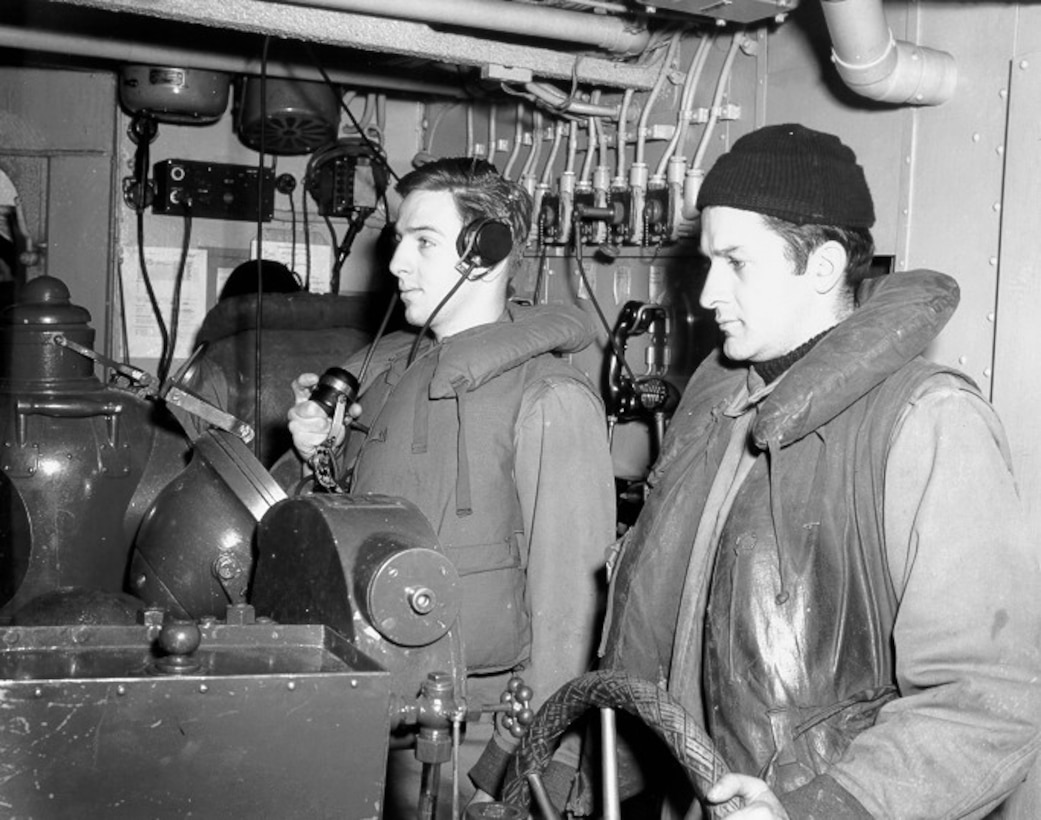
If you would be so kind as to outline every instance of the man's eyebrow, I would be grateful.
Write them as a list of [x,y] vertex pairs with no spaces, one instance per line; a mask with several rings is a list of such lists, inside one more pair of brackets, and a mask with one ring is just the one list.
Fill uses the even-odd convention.
[[395,229],[399,235],[408,234],[413,234],[425,231],[432,232],[443,236],[444,234],[442,230],[432,225],[415,225],[407,227],[403,232],[400,228]]
[[732,245],[724,248],[717,249],[712,253],[707,252],[705,248],[700,246],[699,247],[700,252],[706,256],[710,255],[721,256],[723,257],[732,255],[741,250],[741,245]]

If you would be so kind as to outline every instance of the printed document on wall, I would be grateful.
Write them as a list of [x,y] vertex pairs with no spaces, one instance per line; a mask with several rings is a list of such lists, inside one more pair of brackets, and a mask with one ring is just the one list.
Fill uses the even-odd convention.
[[[162,351],[162,338],[157,320],[142,273],[137,248],[128,248],[124,254],[121,267],[125,297],[129,343],[129,352],[132,357],[158,358]],[[186,358],[191,352],[197,332],[206,314],[207,251],[203,249],[190,249],[186,255],[181,283],[174,358]],[[182,260],[182,249],[169,247],[144,247],[146,273],[151,283],[168,333],[173,329],[173,298],[175,285]]]

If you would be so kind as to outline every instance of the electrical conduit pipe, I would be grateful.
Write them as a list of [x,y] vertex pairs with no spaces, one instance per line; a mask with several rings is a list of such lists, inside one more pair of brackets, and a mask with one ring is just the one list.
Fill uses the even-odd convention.
[[921,105],[939,105],[953,96],[957,80],[957,67],[952,55],[946,52],[896,40],[886,21],[881,0],[822,0],[821,5],[832,40],[832,58],[840,76],[850,89],[863,96],[880,102]]

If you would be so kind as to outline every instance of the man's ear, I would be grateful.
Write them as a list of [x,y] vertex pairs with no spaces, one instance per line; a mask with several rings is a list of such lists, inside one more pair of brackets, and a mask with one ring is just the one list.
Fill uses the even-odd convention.
[[807,263],[807,273],[812,276],[814,286],[818,293],[825,294],[830,292],[837,286],[844,282],[848,259],[848,255],[844,247],[838,241],[828,240],[812,251]]

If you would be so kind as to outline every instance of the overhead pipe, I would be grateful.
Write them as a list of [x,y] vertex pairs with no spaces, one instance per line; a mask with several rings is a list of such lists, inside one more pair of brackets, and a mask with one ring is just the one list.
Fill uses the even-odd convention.
[[[260,75],[263,71],[270,77],[323,82],[323,75],[311,65],[270,60],[264,65],[253,57],[220,54],[173,46],[143,45],[133,41],[34,30],[16,26],[0,25],[0,47],[15,48],[24,51],[66,54],[103,59],[121,63],[186,67],[237,74]],[[334,82],[350,86],[386,88],[399,91],[424,93],[447,97],[461,98],[467,95],[456,85],[407,79],[403,77],[390,79],[372,74],[330,67],[326,72]]]
[[284,4],[320,8],[462,28],[512,34],[524,37],[584,44],[619,55],[638,55],[646,49],[651,39],[649,30],[619,17],[541,6],[535,14],[530,5],[502,0],[279,0]]
[[822,0],[822,9],[832,40],[832,59],[840,76],[850,89],[863,96],[880,102],[921,105],[939,105],[953,97],[957,81],[957,66],[951,53],[895,39],[886,19],[881,0]]

